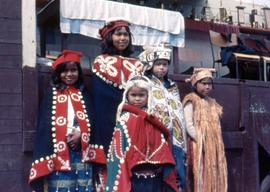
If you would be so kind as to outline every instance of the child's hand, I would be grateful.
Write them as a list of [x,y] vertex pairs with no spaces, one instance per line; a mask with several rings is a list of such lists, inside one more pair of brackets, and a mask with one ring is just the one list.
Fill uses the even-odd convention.
[[80,142],[81,132],[77,130],[75,130],[73,131],[67,135],[67,142],[71,149],[75,151],[79,150],[80,148]]

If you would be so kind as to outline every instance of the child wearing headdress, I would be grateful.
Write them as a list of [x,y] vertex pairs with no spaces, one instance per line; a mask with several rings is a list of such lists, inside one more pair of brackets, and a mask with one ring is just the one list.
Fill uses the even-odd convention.
[[185,163],[186,151],[186,129],[184,117],[183,107],[181,102],[180,97],[179,91],[176,83],[170,79],[169,79],[168,75],[169,67],[171,59],[171,49],[165,45],[161,45],[156,47],[146,47],[144,51],[139,55],[140,60],[147,66],[145,74],[150,80],[151,86],[151,92],[152,96],[151,103],[149,103],[149,110],[151,110],[151,113],[155,114],[167,128],[170,133],[172,140],[172,147],[174,158],[176,162],[177,168],[178,182],[183,190],[184,189],[186,180],[185,175],[186,167]]
[[134,77],[127,82],[122,101],[118,108],[117,116],[117,120],[109,150],[107,160],[107,174],[106,191],[131,192],[142,192],[179,191],[177,187],[175,166],[175,162],[171,150],[169,130],[154,116],[148,113],[148,104],[151,99],[150,85],[147,79],[143,77]]
[[193,92],[185,96],[183,102],[188,136],[189,134],[188,167],[188,189],[192,192],[227,192],[227,166],[221,129],[220,120],[222,113],[222,107],[212,98],[209,95],[213,88],[213,77],[212,73],[215,72],[215,69],[209,68],[194,68],[193,75],[186,81],[190,81],[193,89]]
[[92,105],[90,101],[90,97],[86,89],[83,84],[83,76],[80,64],[81,53],[70,50],[64,50],[60,56],[56,59],[52,65],[53,72],[51,78],[50,85],[42,100],[39,111],[38,124],[34,146],[32,167],[30,171],[29,182],[33,189],[39,192],[45,191],[52,192],[61,192],[65,191],[72,192],[84,192],[93,190],[92,179],[92,162],[98,163],[101,159],[105,159],[103,150],[97,146],[93,145],[93,137],[96,133],[90,121],[92,121]]

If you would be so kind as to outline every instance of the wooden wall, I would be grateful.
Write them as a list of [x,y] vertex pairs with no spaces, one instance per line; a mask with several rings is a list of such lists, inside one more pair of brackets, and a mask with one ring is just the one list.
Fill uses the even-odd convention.
[[25,157],[22,151],[22,122],[23,118],[22,109],[23,104],[22,97],[22,93],[23,89],[22,84],[22,72],[21,68],[22,64],[22,59],[21,14],[21,1],[17,0],[0,0],[0,75],[0,155],[0,191],[17,192],[28,188],[25,181],[24,183],[24,165]]
[[[270,158],[270,144],[269,140],[270,134],[270,106],[269,101],[270,91],[270,83],[268,82],[228,79],[216,79],[214,83],[214,88],[212,95],[223,107],[223,117],[221,121],[224,142],[226,150],[226,155],[228,166],[228,180],[229,188],[228,192],[259,192],[261,184],[266,175],[270,173],[270,168],[269,164]],[[191,91],[190,86],[185,83],[184,80],[187,76],[181,75],[174,75],[173,79],[178,82],[181,96],[183,98],[185,94]]]

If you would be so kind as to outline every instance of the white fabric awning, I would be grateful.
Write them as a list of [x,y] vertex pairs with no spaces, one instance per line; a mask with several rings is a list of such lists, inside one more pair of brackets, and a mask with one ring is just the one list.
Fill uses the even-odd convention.
[[130,29],[134,37],[133,44],[138,45],[157,45],[163,42],[168,42],[173,46],[180,47],[184,47],[184,17],[178,12],[171,11],[140,6],[104,0],[60,0],[60,27],[62,33],[76,33],[99,39],[98,31],[104,24],[107,19],[113,17],[123,17],[131,23]]

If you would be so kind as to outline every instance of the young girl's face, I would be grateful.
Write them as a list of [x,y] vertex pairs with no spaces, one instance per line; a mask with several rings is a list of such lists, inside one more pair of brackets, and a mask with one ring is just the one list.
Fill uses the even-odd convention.
[[119,51],[123,51],[128,47],[130,40],[129,33],[126,29],[125,27],[120,27],[122,28],[118,28],[113,32],[112,36],[113,46]]
[[60,78],[62,82],[63,82],[67,85],[71,85],[75,84],[78,80],[79,77],[79,73],[78,68],[75,62],[67,62],[65,65],[65,70],[60,73]]
[[148,97],[148,93],[146,89],[141,88],[134,86],[131,88],[130,89],[127,94],[127,99],[129,104],[132,105],[137,106],[135,107],[141,108],[145,107],[147,104]]
[[158,79],[163,80],[165,79],[163,78],[167,75],[169,67],[169,61],[164,59],[158,59],[160,60],[156,60],[153,65],[152,71],[153,73]]
[[197,82],[196,87],[197,92],[201,95],[205,97],[206,95],[207,97],[212,90],[213,88],[213,83],[211,78],[205,78]]

